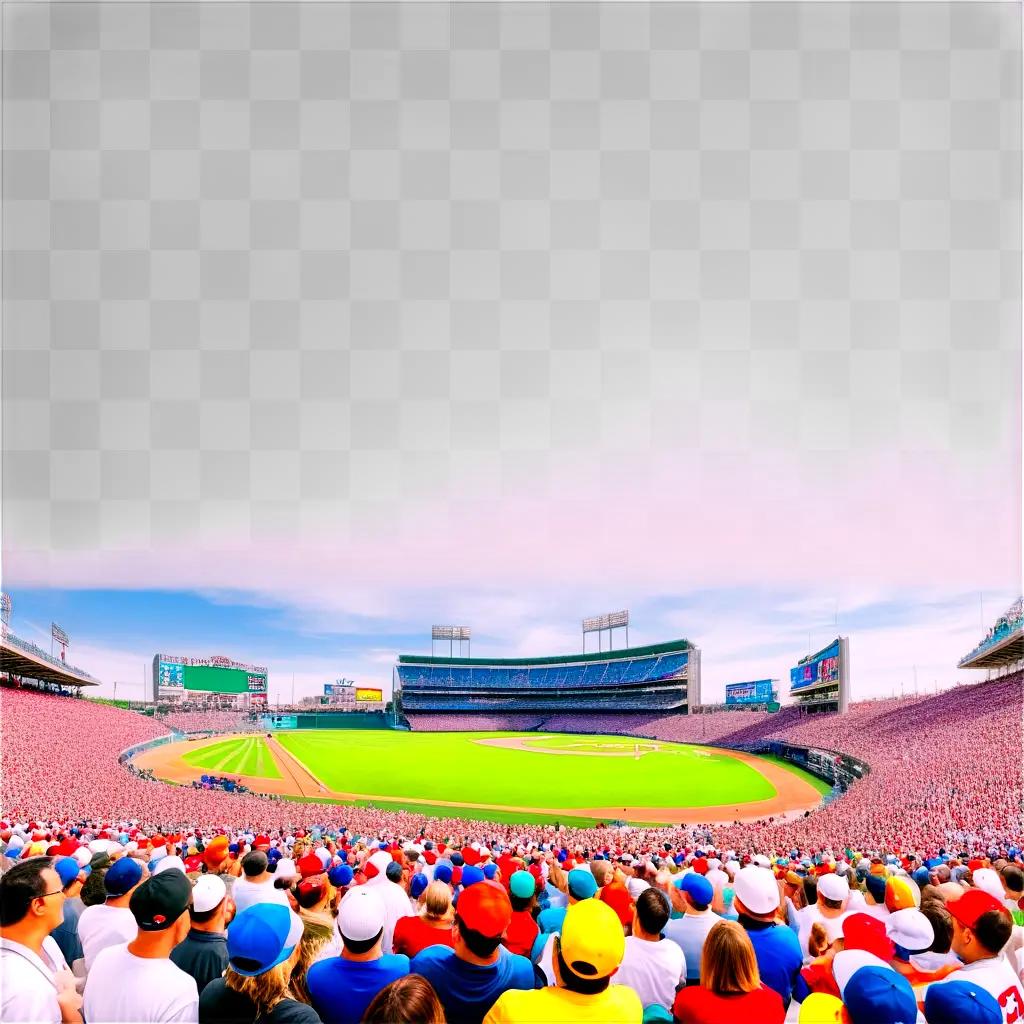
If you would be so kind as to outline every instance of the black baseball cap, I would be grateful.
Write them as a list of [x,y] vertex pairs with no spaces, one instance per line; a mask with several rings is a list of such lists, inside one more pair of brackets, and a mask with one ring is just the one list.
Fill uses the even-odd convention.
[[161,931],[174,924],[190,905],[192,896],[192,885],[186,875],[178,869],[169,869],[150,877],[135,889],[129,901],[129,908],[140,930],[147,931]]

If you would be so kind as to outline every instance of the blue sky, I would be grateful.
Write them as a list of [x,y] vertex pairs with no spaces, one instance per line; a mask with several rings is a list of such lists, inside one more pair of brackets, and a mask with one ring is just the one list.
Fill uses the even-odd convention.
[[202,657],[217,654],[268,666],[271,699],[289,700],[294,679],[296,697],[320,692],[323,683],[343,676],[390,690],[391,668],[397,653],[427,653],[432,622],[462,622],[474,629],[473,656],[542,655],[580,651],[579,619],[584,615],[628,605],[632,612],[631,645],[685,637],[701,646],[705,700],[720,699],[726,682],[758,678],[788,679],[788,671],[802,655],[826,645],[837,634],[849,635],[855,699],[914,689],[914,668],[921,689],[981,678],[976,674],[956,671],[955,662],[981,639],[989,625],[1014,598],[1012,591],[965,592],[917,591],[894,595],[863,590],[843,595],[779,589],[727,587],[646,597],[626,592],[617,604],[592,600],[583,588],[568,588],[562,594],[524,589],[514,601],[498,591],[459,592],[392,591],[384,608],[379,595],[367,602],[380,610],[360,617],[274,599],[267,594],[229,590],[78,589],[25,588],[13,591],[12,630],[49,650],[49,625],[54,620],[72,636],[68,659],[104,681],[99,694],[126,697],[140,696],[156,652]]

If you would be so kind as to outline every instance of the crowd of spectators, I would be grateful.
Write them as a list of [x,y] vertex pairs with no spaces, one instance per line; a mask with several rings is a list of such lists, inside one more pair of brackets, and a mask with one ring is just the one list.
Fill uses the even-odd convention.
[[195,708],[186,710],[175,709],[157,714],[156,720],[168,729],[184,733],[193,733],[208,732],[213,733],[256,732],[260,730],[260,721],[247,710],[232,710],[216,708]]
[[989,630],[984,639],[970,652],[961,660],[966,661],[983,651],[987,648],[996,644],[1019,629],[1024,625],[1024,597],[1019,597],[1000,617]]

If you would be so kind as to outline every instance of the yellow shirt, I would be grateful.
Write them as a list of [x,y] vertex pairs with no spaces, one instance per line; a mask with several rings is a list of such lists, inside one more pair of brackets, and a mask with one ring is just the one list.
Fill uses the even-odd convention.
[[639,998],[632,988],[612,983],[603,993],[595,995],[582,995],[557,986],[528,991],[508,990],[502,994],[484,1018],[482,1024],[545,1024],[552,1021],[561,1024],[567,1021],[595,1024],[640,1024],[643,1016],[643,1008]]

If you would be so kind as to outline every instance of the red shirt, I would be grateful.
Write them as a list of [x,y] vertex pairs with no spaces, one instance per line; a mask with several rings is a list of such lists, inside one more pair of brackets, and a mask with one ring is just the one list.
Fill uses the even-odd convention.
[[521,955],[529,958],[532,950],[533,944],[539,932],[539,928],[528,910],[513,912],[511,921],[506,931],[503,943],[511,953]]
[[423,949],[433,945],[453,946],[451,927],[443,928],[432,927],[423,919],[417,916],[400,918],[395,925],[393,936],[393,951],[397,954],[403,954],[412,958]]
[[753,992],[733,995],[719,995],[703,987],[695,986],[685,988],[678,993],[673,1005],[673,1016],[682,1024],[723,1024],[727,1022],[756,1022],[760,1024],[783,1024],[786,1015],[781,997],[773,990],[762,985],[760,989]]

